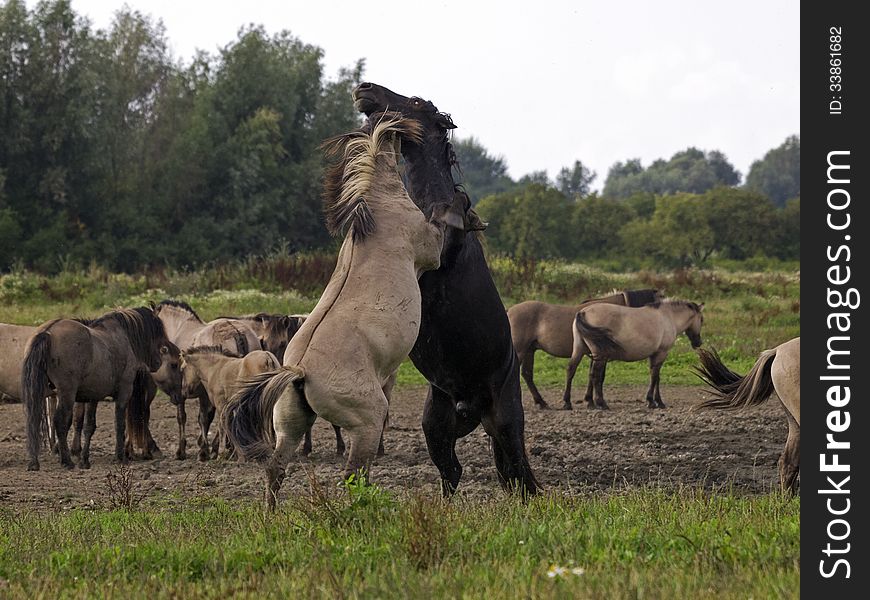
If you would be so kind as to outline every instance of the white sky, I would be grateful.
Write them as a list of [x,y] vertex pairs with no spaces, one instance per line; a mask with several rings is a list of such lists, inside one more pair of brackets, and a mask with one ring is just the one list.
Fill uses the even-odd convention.
[[[612,163],[636,157],[645,165],[690,146],[721,150],[745,176],[752,161],[800,130],[799,2],[781,0],[714,2],[685,1],[525,1],[477,2],[470,0],[387,2],[235,0],[127,0],[128,5],[163,21],[175,56],[188,61],[197,48],[213,52],[236,39],[239,28],[249,23],[263,24],[270,33],[286,29],[302,41],[324,49],[326,74],[332,79],[340,68],[366,58],[365,79],[407,95],[421,95],[455,117],[458,137],[476,136],[491,153],[504,156],[514,178],[545,168],[551,177],[577,158],[597,172],[599,189]],[[76,13],[89,16],[97,28],[107,27],[120,3],[97,0],[71,0]]]

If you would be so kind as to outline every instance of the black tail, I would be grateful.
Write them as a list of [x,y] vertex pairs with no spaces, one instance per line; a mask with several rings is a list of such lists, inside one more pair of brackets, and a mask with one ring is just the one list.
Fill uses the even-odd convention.
[[28,470],[39,470],[39,453],[44,431],[47,424],[45,420],[45,399],[49,392],[50,383],[47,374],[49,360],[51,336],[47,331],[43,330],[36,333],[31,339],[28,345],[22,369],[21,385],[22,389],[22,399],[25,411],[27,423],[27,448],[29,461]]
[[623,353],[623,347],[616,341],[612,337],[612,333],[609,329],[593,326],[586,321],[582,310],[575,316],[575,328],[587,343],[592,342],[595,346],[598,354],[605,358],[609,358]]
[[259,460],[268,457],[274,448],[275,436],[272,424],[272,413],[276,403],[288,386],[301,384],[305,376],[301,369],[292,367],[283,367],[277,371],[263,373],[243,381],[240,389],[229,399],[222,416],[222,427],[240,456],[248,460]]
[[146,369],[140,369],[135,375],[132,394],[127,406],[126,421],[128,435],[136,447],[145,450],[147,443],[147,435],[150,405],[156,392],[156,387],[150,374]]
[[776,354],[776,349],[763,351],[747,376],[741,376],[726,367],[715,350],[698,349],[698,355],[702,366],[694,368],[695,373],[714,390],[715,397],[700,404],[698,408],[737,409],[762,403],[773,393],[774,389],[771,373],[771,366]]

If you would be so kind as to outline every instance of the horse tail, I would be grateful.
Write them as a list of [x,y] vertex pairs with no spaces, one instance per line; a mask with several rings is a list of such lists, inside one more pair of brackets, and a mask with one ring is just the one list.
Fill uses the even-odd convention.
[[127,407],[126,418],[127,429],[129,437],[136,446],[144,450],[147,445],[148,409],[153,397],[154,385],[149,372],[141,368],[135,375],[133,383],[133,390]]
[[586,321],[583,311],[579,311],[576,315],[574,325],[575,329],[587,342],[591,341],[596,347],[599,353],[606,355],[611,355],[623,353],[623,348],[612,336],[612,332],[606,328],[593,326]]
[[35,334],[31,339],[28,345],[23,364],[21,381],[22,397],[27,423],[27,447],[29,458],[28,470],[39,470],[38,457],[42,441],[47,434],[47,422],[45,416],[45,399],[49,392],[50,383],[47,374],[47,369],[50,357],[51,337],[47,330],[43,329]]
[[297,367],[283,367],[279,370],[264,373],[242,380],[242,386],[228,401],[222,416],[222,427],[241,456],[248,460],[261,460],[270,455],[275,446],[275,436],[272,424],[272,417],[274,406],[288,387],[292,385],[301,386],[304,380],[304,371]]
[[697,375],[714,390],[715,397],[700,404],[697,408],[736,409],[763,403],[775,391],[771,375],[771,366],[777,352],[775,348],[763,352],[747,375],[742,377],[725,366],[717,352],[700,349],[698,351],[701,367],[693,367]]

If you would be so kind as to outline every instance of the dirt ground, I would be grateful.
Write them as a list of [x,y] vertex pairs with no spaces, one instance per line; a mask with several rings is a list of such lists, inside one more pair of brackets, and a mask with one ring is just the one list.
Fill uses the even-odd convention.
[[[609,386],[606,390],[610,411],[586,410],[580,388],[574,391],[581,403],[573,411],[537,410],[525,389],[526,441],[532,467],[546,490],[569,490],[575,493],[591,493],[649,484],[669,486],[732,486],[737,492],[762,493],[778,487],[776,463],[786,438],[787,428],[780,403],[773,397],[765,404],[740,413],[690,411],[691,406],[709,395],[702,388],[671,386],[662,389],[667,410],[649,410],[643,400],[644,386]],[[97,431],[92,445],[90,470],[63,469],[56,458],[43,450],[41,472],[26,472],[23,410],[21,404],[0,404],[0,506],[17,510],[109,506],[107,475],[119,469],[113,460],[113,408],[108,401],[100,405]],[[151,429],[164,457],[150,461],[135,460],[131,462],[135,492],[145,496],[144,503],[189,503],[194,497],[260,498],[263,490],[262,468],[255,464],[221,460],[202,463],[196,460],[196,403],[188,402],[188,460],[176,461],[177,431],[174,408],[163,395],[153,403]],[[422,386],[396,390],[391,409],[391,422],[386,435],[386,456],[379,458],[372,470],[372,479],[388,489],[438,493],[438,472],[430,460],[419,420],[426,391]],[[499,487],[485,432],[480,428],[457,443],[457,453],[464,468],[460,491],[469,497],[486,497],[498,492]],[[336,456],[332,427],[318,419],[314,433],[314,450],[308,463],[322,482],[338,482],[344,460]],[[295,494],[309,486],[308,477],[300,470],[286,480],[282,493]],[[557,406],[562,392],[553,388],[543,390],[546,399]]]

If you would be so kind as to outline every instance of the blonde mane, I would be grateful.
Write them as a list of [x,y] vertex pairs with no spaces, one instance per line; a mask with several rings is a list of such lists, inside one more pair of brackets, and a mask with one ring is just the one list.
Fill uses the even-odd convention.
[[384,152],[394,152],[396,137],[402,136],[415,143],[421,143],[423,127],[417,120],[404,118],[398,113],[385,112],[380,114],[376,121],[374,115],[362,129],[325,140],[322,146],[328,156],[342,155],[340,162],[328,168],[325,175],[323,199],[327,228],[332,235],[338,235],[350,228],[355,242],[374,232],[375,222],[366,198],[376,178],[377,157]]

